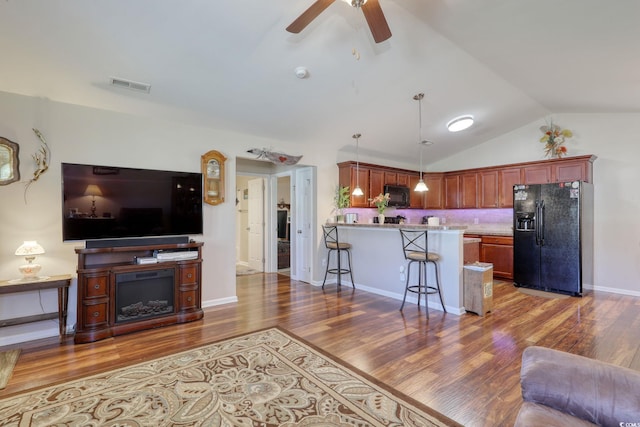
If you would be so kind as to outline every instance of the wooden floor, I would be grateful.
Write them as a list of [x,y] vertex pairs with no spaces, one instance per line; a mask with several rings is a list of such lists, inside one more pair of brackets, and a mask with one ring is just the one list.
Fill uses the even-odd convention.
[[520,359],[523,349],[532,345],[546,346],[640,370],[640,298],[597,292],[588,293],[582,298],[551,299],[526,295],[506,283],[495,283],[494,288],[494,311],[484,317],[471,314],[458,316],[431,310],[428,321],[424,309],[409,303],[401,313],[398,301],[346,287],[329,286],[324,290],[273,273],[237,277],[239,303],[205,309],[204,321],[140,332],[88,344],[74,345],[71,337],[62,342],[52,339],[20,344],[22,353],[7,389],[0,391],[0,398],[22,391],[149,359],[223,338],[274,325],[279,325],[361,370],[467,426],[511,426],[521,403],[519,380]]

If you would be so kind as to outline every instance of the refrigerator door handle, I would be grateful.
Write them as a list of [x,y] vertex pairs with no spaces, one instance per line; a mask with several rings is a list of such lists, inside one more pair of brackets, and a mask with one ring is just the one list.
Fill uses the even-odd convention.
[[534,214],[535,224],[535,241],[536,245],[540,245],[540,238],[539,207],[539,202],[537,199],[535,202],[535,210]]
[[545,209],[545,205],[544,200],[541,200],[539,204],[538,212],[539,218],[538,222],[539,226],[540,227],[538,227],[540,235],[539,233],[540,246],[544,246],[545,232],[545,225],[544,221]]

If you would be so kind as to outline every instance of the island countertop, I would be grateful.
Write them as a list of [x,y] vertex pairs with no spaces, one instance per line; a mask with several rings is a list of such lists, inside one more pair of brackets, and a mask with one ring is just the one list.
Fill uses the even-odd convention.
[[347,227],[369,228],[382,229],[415,229],[439,231],[450,230],[465,230],[469,227],[461,225],[454,225],[448,226],[444,225],[434,226],[423,224],[394,224],[360,223],[327,223],[326,225],[332,226]]

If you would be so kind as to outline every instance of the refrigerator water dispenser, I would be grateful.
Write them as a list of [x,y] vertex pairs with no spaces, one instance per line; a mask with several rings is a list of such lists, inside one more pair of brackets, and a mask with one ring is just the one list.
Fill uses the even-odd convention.
[[535,212],[516,212],[516,231],[535,231]]

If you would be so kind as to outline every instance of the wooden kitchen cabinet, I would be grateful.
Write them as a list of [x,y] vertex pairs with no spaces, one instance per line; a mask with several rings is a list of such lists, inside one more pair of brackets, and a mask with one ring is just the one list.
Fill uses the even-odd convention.
[[423,174],[423,178],[429,190],[424,197],[425,197],[424,206],[425,209],[442,209],[444,205],[443,200],[443,189],[444,175],[440,173],[431,173],[427,174]]
[[[385,176],[385,172],[381,170],[371,169],[369,171],[369,198],[374,198],[383,192],[385,182],[384,180]],[[370,206],[368,200],[367,201],[367,205]]]
[[478,185],[477,174],[474,172],[471,173],[466,173],[461,175],[460,180],[461,195],[459,198],[460,208],[478,208]]
[[444,193],[445,209],[454,209],[459,207],[460,191],[460,175],[456,174],[446,174],[444,177]]
[[359,168],[357,167],[356,162],[346,162],[338,164],[339,170],[339,186],[348,186],[351,193],[358,183],[363,192],[363,196],[355,196],[351,194],[350,199],[350,207],[359,208],[369,207],[368,200],[370,198],[369,191],[369,167],[363,167],[361,163]]
[[419,174],[409,176],[410,199],[410,208],[423,209],[425,208],[425,198],[427,197],[424,192],[418,192],[414,191],[414,187],[415,188],[419,180]]
[[552,175],[554,182],[581,181],[591,182],[592,172],[592,162],[581,159],[573,160],[569,159],[561,162],[552,163]]
[[480,251],[480,258],[481,262],[485,262],[493,264],[493,273],[494,277],[506,279],[513,279],[513,237],[503,236],[482,236]]
[[[410,174],[406,173],[397,173],[396,184],[396,185],[409,187],[412,191],[412,189],[409,185]],[[411,174],[414,175],[416,174]]]
[[552,182],[552,176],[551,169],[550,165],[546,164],[535,164],[537,165],[527,166],[523,168],[523,184],[544,184]]
[[499,187],[498,202],[498,208],[513,208],[513,189],[514,185],[520,184],[523,182],[522,175],[522,168],[517,167],[513,168],[503,168],[498,171],[498,183]]
[[498,170],[489,170],[487,171],[482,171],[477,174],[478,178],[478,187],[479,191],[478,200],[478,208],[497,208],[499,203],[499,185]]

